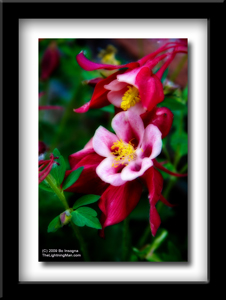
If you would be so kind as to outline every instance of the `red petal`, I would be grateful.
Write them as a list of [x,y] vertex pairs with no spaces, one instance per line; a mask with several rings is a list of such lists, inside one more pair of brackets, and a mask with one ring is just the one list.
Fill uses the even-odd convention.
[[[86,193],[92,194],[101,195],[106,189],[109,185],[101,180],[97,175],[96,173],[96,169],[99,164],[104,158],[95,153],[90,153],[82,158],[75,166],[71,171],[66,171],[65,180],[69,174],[74,170],[78,169],[80,167],[84,166],[84,169],[81,174],[79,178],[72,186],[64,191],[80,193],[88,194]],[[78,157],[74,158],[74,164],[78,158]],[[87,154],[90,150],[92,149],[87,149]],[[70,164],[73,163],[71,160]],[[85,154],[84,151],[83,154]]]
[[183,174],[181,174],[169,171],[169,170],[162,166],[163,165],[156,161],[158,160],[154,159],[153,159],[154,166],[163,171],[171,175],[178,177],[186,177],[187,175],[187,173]]
[[146,109],[150,111],[159,103],[163,101],[164,97],[163,87],[161,82],[157,76],[153,74],[151,76],[151,70],[147,67],[143,67],[137,75],[136,78],[136,82],[135,82],[138,87],[141,99],[142,104]]
[[149,111],[142,114],[141,117],[144,123],[145,128],[146,127],[150,124],[156,125],[158,127],[162,134],[162,138],[164,138],[169,132],[171,128],[173,120],[173,114],[169,109],[165,107],[159,108],[155,107],[152,111],[149,112]]
[[101,211],[102,211],[102,215],[100,221],[102,225],[102,229],[100,233],[100,237],[104,237],[104,227],[116,224],[124,220],[132,211],[136,206],[140,198],[142,191],[142,186],[140,182],[135,180],[128,182],[121,186],[112,186],[110,185],[102,195],[100,199],[98,204]]
[[78,64],[85,70],[90,71],[100,69],[111,70],[123,68],[134,68],[139,66],[139,63],[135,62],[133,62],[126,64],[122,65],[118,65],[102,64],[93,62],[89,60],[84,56],[83,52],[80,52],[76,57]]
[[161,174],[156,170],[152,167],[146,171],[142,177],[146,183],[147,187],[148,187],[149,193],[150,213],[150,225],[152,234],[154,237],[157,231],[157,230],[160,225],[161,221],[158,213],[155,207],[155,206],[159,199],[160,199],[163,185],[163,179]]

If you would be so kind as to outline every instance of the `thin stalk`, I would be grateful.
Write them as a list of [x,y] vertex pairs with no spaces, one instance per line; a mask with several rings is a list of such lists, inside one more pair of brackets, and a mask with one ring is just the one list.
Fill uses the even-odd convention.
[[[50,174],[48,174],[48,175],[45,179],[49,185],[58,197],[62,203],[66,211],[69,207],[66,199],[64,195],[64,193],[62,189],[57,187],[55,184],[53,176]],[[79,242],[83,256],[85,261],[89,261],[88,251],[87,250],[86,245],[78,227],[73,224],[75,223],[71,222],[71,225],[74,232]]]

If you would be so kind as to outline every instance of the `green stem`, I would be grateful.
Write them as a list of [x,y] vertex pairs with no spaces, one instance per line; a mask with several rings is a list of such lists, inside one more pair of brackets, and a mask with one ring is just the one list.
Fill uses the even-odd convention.
[[74,232],[79,242],[81,249],[81,251],[83,255],[84,260],[86,261],[90,261],[90,260],[87,249],[85,242],[78,227],[72,222],[71,221],[71,225]]
[[48,174],[48,175],[45,179],[49,185],[61,201],[64,206],[66,210],[70,208],[69,207],[66,199],[64,195],[63,190],[59,189],[56,185],[54,181],[55,181],[55,180],[51,174]]
[[[48,174],[48,175],[45,179],[49,185],[61,201],[64,206],[65,210],[69,209],[69,207],[66,199],[64,195],[64,193],[62,189],[56,186],[55,181],[55,180],[51,174]],[[89,258],[87,250],[86,245],[77,225],[76,227],[73,222],[71,222],[72,228],[79,242],[83,256],[85,261],[89,261]]]

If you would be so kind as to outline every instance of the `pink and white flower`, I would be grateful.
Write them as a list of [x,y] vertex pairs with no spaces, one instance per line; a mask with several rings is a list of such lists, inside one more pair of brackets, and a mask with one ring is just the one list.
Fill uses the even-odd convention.
[[93,147],[95,152],[101,156],[106,157],[98,166],[96,170],[97,174],[103,181],[115,186],[123,185],[126,181],[131,181],[143,175],[147,169],[153,166],[153,159],[160,154],[162,147],[162,134],[158,127],[150,123],[145,129],[142,119],[138,115],[131,111],[118,113],[112,120],[112,127],[116,134],[110,132],[101,126],[96,131],[93,138]]
[[86,194],[88,189],[90,193],[101,195],[98,205],[102,213],[100,219],[102,227],[100,231],[100,236],[104,238],[104,231],[105,227],[116,224],[124,220],[133,210],[139,202],[143,188],[143,186],[147,186],[149,192],[150,214],[150,229],[154,237],[161,221],[155,205],[159,200],[168,206],[172,206],[162,195],[163,180],[162,176],[156,168],[160,169],[174,176],[186,176],[186,174],[178,174],[169,171],[156,161],[156,157],[160,154],[162,147],[162,138],[168,134],[172,124],[173,116],[172,112],[168,108],[154,108],[151,112],[144,113],[140,116],[130,110],[116,114],[112,121],[112,127],[116,133],[113,133],[101,126],[96,131],[93,138],[87,143],[84,149],[69,156],[69,162],[71,167],[71,171],[66,171],[66,177],[74,170],[84,165],[84,169],[78,180],[70,187],[66,191]]

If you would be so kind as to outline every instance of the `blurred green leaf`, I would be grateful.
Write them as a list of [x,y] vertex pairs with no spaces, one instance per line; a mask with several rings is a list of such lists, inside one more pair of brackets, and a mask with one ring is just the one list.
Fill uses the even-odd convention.
[[50,173],[54,178],[56,181],[56,185],[59,187],[63,181],[65,175],[66,167],[65,161],[63,157],[60,153],[58,149],[56,147],[53,151],[54,158],[55,157],[60,157],[54,161],[59,162],[59,165],[55,164],[53,164],[52,168],[50,172]]
[[54,232],[58,230],[58,229],[62,227],[59,215],[56,217],[49,223],[47,231],[48,233],[50,232]]
[[63,184],[63,185],[62,189],[64,190],[70,187],[70,186],[76,182],[82,172],[84,168],[85,167],[81,167],[73,171],[72,172],[65,180]]
[[88,194],[90,195],[86,195],[80,198],[74,203],[73,208],[74,209],[75,209],[81,206],[93,203],[99,200],[100,196],[98,195]]
[[81,207],[71,213],[72,217],[72,219],[71,219],[74,224],[81,227],[85,225],[92,228],[101,229],[102,227],[98,219],[97,217],[96,219],[97,214],[98,213],[94,210],[88,207]]
[[187,102],[188,98],[188,86],[186,86],[182,92],[182,97],[185,102]]
[[188,136],[186,132],[182,131],[182,132],[177,131],[173,133],[170,140],[170,144],[175,151],[179,151],[180,156],[186,155],[188,151]]

